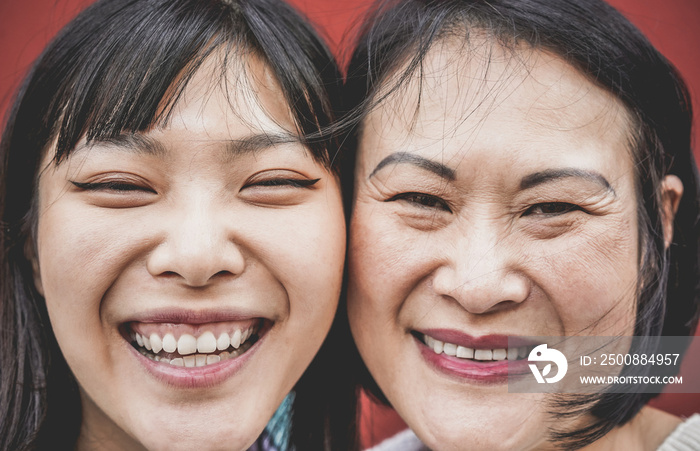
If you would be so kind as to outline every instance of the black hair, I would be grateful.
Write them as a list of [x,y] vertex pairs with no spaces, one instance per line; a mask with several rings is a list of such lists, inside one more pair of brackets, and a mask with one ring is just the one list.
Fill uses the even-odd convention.
[[[692,108],[688,91],[676,69],[648,41],[640,31],[611,6],[600,0],[378,0],[361,25],[354,50],[349,60],[345,90],[350,116],[359,123],[354,138],[361,132],[361,121],[370,110],[402,86],[413,76],[420,76],[421,65],[429,50],[438,42],[449,37],[468,42],[471,31],[480,33],[507,49],[517,50],[518,44],[555,54],[622,102],[631,118],[632,150],[637,176],[640,261],[635,336],[691,336],[697,326],[700,301],[698,294],[699,271],[698,174],[691,147]],[[607,394],[567,400],[557,399],[558,408],[577,413],[592,413],[598,420],[584,429],[573,431],[553,431],[551,437],[567,449],[581,447],[603,436],[614,427],[629,421],[655,394]],[[661,180],[668,174],[678,175],[685,189],[674,222],[673,240],[668,250],[664,243],[661,203]],[[361,382],[386,403],[371,375],[364,370]]]
[[[124,133],[139,133],[164,123],[188,82],[208,56],[223,48],[222,78],[227,65],[247,51],[262,59],[274,74],[304,143],[315,159],[338,175],[341,159],[337,154],[340,137],[329,128],[341,98],[342,78],[331,53],[307,21],[286,3],[278,0],[100,0],[86,9],[62,30],[41,54],[18,92],[0,143],[0,370],[0,449],[74,448],[82,417],[77,385],[55,341],[43,299],[34,286],[31,266],[26,255],[36,222],[35,199],[40,160],[49,149],[54,149],[56,165],[69,154],[80,140],[109,139]],[[332,331],[331,344],[326,343],[295,387],[292,444],[297,449],[338,449],[352,441],[350,397],[335,389],[335,352],[328,349],[344,339]]]

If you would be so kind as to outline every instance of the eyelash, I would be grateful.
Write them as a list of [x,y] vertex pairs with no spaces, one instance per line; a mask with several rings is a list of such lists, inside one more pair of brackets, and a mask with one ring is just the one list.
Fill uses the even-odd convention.
[[[548,202],[536,204],[528,208],[523,214],[523,216],[535,215],[552,216],[557,216],[576,211],[585,211],[579,206],[574,204],[563,202]],[[543,211],[549,208],[558,211]],[[539,212],[535,211],[539,209]]]
[[153,189],[143,186],[121,181],[110,181],[102,182],[84,183],[72,181],[71,183],[77,187],[84,190],[89,191],[109,190],[123,193],[130,192],[139,191],[156,194],[156,193]]
[[395,195],[384,201],[387,202],[391,202],[399,200],[403,200],[416,205],[419,208],[439,209],[451,213],[452,211],[445,201],[438,197],[429,194],[416,192],[407,192]]
[[[424,193],[412,192],[407,192],[393,196],[384,202],[390,202],[399,200],[403,200],[415,204],[421,208],[436,208],[448,212],[452,212],[446,202],[438,197]],[[581,207],[574,204],[563,202],[547,202],[533,205],[524,212],[523,216],[537,215],[550,216],[557,216],[576,211],[584,211]]]
[[[155,191],[147,187],[121,181],[113,181],[86,183],[77,182],[73,181],[72,184],[81,189],[88,191],[93,191],[106,190],[124,193],[128,192],[141,191],[155,194]],[[309,188],[317,183],[321,179],[270,179],[250,184],[249,186],[262,186],[266,187],[285,186],[290,186],[296,188]]]
[[320,178],[314,179],[292,179],[276,178],[274,179],[264,180],[257,182],[252,183],[247,186],[262,186],[266,187],[285,186],[290,186],[296,188],[309,188],[316,184],[316,183],[320,181]]

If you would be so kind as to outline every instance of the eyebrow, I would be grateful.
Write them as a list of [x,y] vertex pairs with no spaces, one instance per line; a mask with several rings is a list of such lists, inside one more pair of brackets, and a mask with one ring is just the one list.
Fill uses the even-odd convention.
[[[140,154],[162,157],[168,153],[166,146],[158,140],[148,136],[136,133],[124,133],[113,137],[98,138],[94,139],[89,143],[85,143],[77,147],[73,152],[77,152],[97,146],[102,145],[108,145],[113,146]],[[291,133],[255,133],[236,140],[224,140],[225,146],[228,154],[232,156],[251,153],[262,150],[282,144],[297,143],[302,143],[301,138]]]
[[542,184],[565,178],[575,177],[592,181],[600,185],[615,196],[616,194],[613,188],[605,177],[599,173],[594,171],[586,170],[575,168],[562,168],[543,171],[530,174],[521,179],[520,190],[526,190]]
[[455,170],[448,167],[441,163],[413,154],[405,152],[395,152],[384,158],[374,169],[368,178],[372,177],[379,171],[388,165],[393,164],[409,164],[434,173],[443,178],[451,181],[456,179]]
[[289,133],[258,133],[236,140],[230,140],[227,144],[228,152],[234,155],[252,153],[278,145],[294,143],[303,143],[299,136]]
[[167,152],[164,145],[157,140],[140,134],[132,133],[122,133],[115,136],[111,136],[94,138],[89,141],[78,146],[74,149],[73,153],[77,153],[86,150],[103,145],[107,145],[131,151],[135,153],[158,156],[164,156]]

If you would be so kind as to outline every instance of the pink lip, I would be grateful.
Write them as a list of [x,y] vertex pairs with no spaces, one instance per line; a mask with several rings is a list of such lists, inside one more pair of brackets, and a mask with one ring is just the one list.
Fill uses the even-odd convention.
[[156,362],[142,355],[129,343],[125,343],[132,354],[145,369],[150,374],[160,381],[168,385],[179,388],[192,389],[213,387],[224,382],[242,369],[260,347],[266,336],[264,333],[243,355],[217,363],[200,367],[182,367]]
[[533,346],[539,343],[512,335],[493,334],[476,337],[469,335],[457,330],[447,329],[428,329],[426,330],[418,330],[417,333],[428,335],[437,340],[475,349],[487,349],[508,348],[509,345],[518,347],[527,346]]
[[[413,337],[418,349],[426,363],[439,372],[458,379],[488,385],[503,384],[507,383],[509,375],[513,377],[521,374],[528,374],[527,360],[476,361],[449,356],[443,353],[437,354],[416,337]],[[474,337],[455,330],[433,329],[418,332],[428,335],[437,340],[475,349],[508,348],[509,337],[505,335],[487,335],[479,337]],[[515,340],[510,336],[510,345],[526,346],[531,344],[523,340]]]

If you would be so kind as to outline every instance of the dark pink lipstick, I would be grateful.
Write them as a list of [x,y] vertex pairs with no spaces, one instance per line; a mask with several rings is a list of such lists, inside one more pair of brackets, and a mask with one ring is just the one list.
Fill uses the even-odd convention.
[[[517,339],[512,336],[496,334],[475,337],[457,330],[445,329],[430,329],[417,331],[413,333],[419,352],[428,365],[437,371],[448,376],[481,384],[506,384],[509,376],[527,374],[528,370],[526,356],[526,351],[535,344],[523,339]],[[500,353],[506,352],[505,359],[488,359],[479,354],[490,354],[494,350]],[[438,353],[435,351],[435,339],[443,344],[437,344]],[[449,355],[455,353],[455,347],[464,348],[459,350],[457,355]],[[511,359],[507,358],[510,344]],[[459,355],[466,352],[468,357]]]

